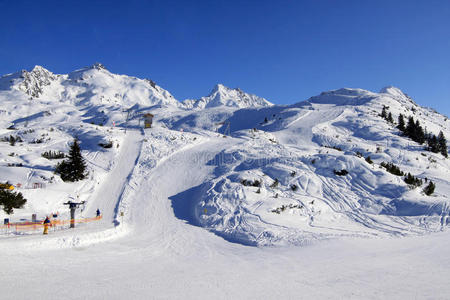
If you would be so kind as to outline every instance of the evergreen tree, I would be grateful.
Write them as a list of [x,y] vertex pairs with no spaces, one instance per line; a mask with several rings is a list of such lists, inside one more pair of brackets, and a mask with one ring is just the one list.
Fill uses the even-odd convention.
[[413,117],[410,116],[408,119],[408,123],[405,130],[405,135],[412,139],[414,141],[418,143],[423,144],[425,141],[425,133],[418,120],[414,121]]
[[416,187],[422,185],[422,180],[414,176],[409,173],[408,173],[404,179],[405,183]]
[[390,123],[393,124],[394,122],[393,117],[391,112],[389,112],[386,120]]
[[75,139],[69,151],[68,160],[63,161],[56,166],[55,172],[61,175],[62,181],[76,181],[84,179],[87,175],[85,172],[86,168],[86,164],[81,154],[81,150],[77,139]]
[[270,186],[271,188],[275,188],[278,187],[279,182],[280,181],[276,178],[272,184]]
[[13,209],[16,208],[22,208],[25,204],[27,201],[20,192],[15,192],[8,190],[0,189],[0,203],[3,207],[4,212],[9,215],[9,214],[13,213]]
[[398,124],[397,128],[402,131],[405,131],[405,124],[404,117],[401,113],[398,118]]
[[384,120],[385,118],[386,120],[387,116],[386,106],[383,106],[381,114],[381,116]]
[[9,142],[11,146],[14,146],[16,141],[17,140],[13,137],[15,136],[10,135]]
[[415,124],[414,120],[412,116],[411,115],[408,119],[408,122],[405,131],[406,136],[407,136],[413,139],[414,134],[415,130]]
[[394,164],[392,163],[388,163],[382,162],[381,165],[382,167],[386,168],[387,171],[392,174],[399,176],[403,176],[404,174],[404,172],[400,170],[400,168]]
[[440,131],[438,136],[437,139],[438,147],[439,151],[443,156],[447,158],[448,157],[447,144],[446,139],[442,131]]
[[424,188],[424,193],[429,196],[434,193],[435,187],[435,185],[431,180],[428,185]]
[[425,141],[425,134],[423,129],[420,125],[420,124],[419,120],[416,120],[415,125],[415,139],[412,140],[414,140],[420,144],[423,144]]
[[436,136],[434,135],[429,135],[427,139],[428,146],[428,150],[432,152],[437,153],[439,152],[438,140]]

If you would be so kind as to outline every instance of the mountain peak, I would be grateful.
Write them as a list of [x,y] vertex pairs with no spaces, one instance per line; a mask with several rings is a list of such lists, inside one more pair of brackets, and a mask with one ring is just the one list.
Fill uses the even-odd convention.
[[398,88],[393,86],[388,86],[383,88],[382,88],[379,93],[389,94],[393,96],[401,96],[405,97],[406,96],[401,89]]
[[83,68],[73,71],[68,75],[72,78],[77,78],[83,74],[84,73],[95,70],[101,71],[102,70],[108,71],[104,65],[98,62],[97,62],[92,65],[83,67]]
[[48,73],[53,73],[43,67],[39,65],[35,65],[33,69],[29,72],[36,73],[43,73],[41,72]]
[[93,69],[102,70],[102,69],[107,70],[105,66],[102,64],[98,62],[96,62],[89,68]]
[[218,83],[220,84],[216,84],[211,91],[209,95],[210,96],[214,94],[214,93],[228,91],[226,90],[230,90],[231,89],[227,87],[222,84]]
[[207,108],[223,106],[229,107],[244,108],[257,107],[272,106],[273,104],[261,97],[243,92],[241,89],[237,88],[232,89],[221,84],[216,84],[208,96],[202,98],[198,100],[186,100],[183,102],[186,108]]
[[22,80],[18,86],[18,89],[21,90],[33,98],[38,98],[43,92],[44,87],[49,85],[58,77],[48,70],[41,66],[37,65],[30,71],[22,70],[20,74]]

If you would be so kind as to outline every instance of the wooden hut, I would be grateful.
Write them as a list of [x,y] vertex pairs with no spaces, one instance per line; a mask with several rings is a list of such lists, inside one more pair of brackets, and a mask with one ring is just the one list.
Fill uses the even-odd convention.
[[143,115],[144,119],[144,128],[151,128],[154,115],[150,113],[147,113]]

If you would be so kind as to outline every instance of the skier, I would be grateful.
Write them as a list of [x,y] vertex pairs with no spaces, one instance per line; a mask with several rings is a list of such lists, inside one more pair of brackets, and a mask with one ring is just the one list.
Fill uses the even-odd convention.
[[101,214],[99,209],[97,209],[96,213],[96,217],[99,218]]
[[47,216],[43,223],[44,227],[43,235],[44,234],[48,234],[48,227],[50,226],[51,222],[48,216]]

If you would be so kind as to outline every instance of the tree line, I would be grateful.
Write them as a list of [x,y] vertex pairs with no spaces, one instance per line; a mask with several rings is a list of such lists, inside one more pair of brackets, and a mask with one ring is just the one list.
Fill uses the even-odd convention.
[[[426,143],[427,145],[426,149],[434,153],[441,153],[444,157],[448,158],[447,142],[443,132],[441,130],[437,136],[431,133],[427,133],[420,124],[419,120],[414,120],[413,116],[409,116],[407,122],[405,122],[405,117],[402,113],[398,117],[397,127],[403,134],[403,135],[422,145],[422,144]],[[390,123],[394,125],[394,120],[391,112],[388,112],[388,108],[384,105],[380,116]]]

